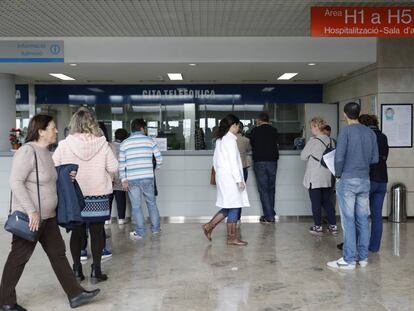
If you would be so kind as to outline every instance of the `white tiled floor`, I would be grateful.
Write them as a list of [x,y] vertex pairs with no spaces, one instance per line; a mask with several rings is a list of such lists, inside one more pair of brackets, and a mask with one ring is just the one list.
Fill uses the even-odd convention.
[[[149,237],[135,243],[128,238],[129,226],[121,229],[114,223],[110,229],[113,257],[105,262],[103,267],[111,279],[98,285],[103,291],[92,304],[85,306],[80,310],[163,310],[167,311],[206,310],[261,310],[265,311],[282,310],[414,310],[414,222],[399,225],[385,223],[382,249],[380,253],[371,255],[368,267],[351,272],[335,272],[326,268],[326,262],[342,256],[335,246],[342,239],[328,235],[316,238],[308,233],[309,222],[281,222],[274,225],[242,224],[242,237],[250,243],[247,247],[228,247],[225,243],[225,225],[219,225],[213,235],[213,242],[209,243],[200,229],[200,224],[164,224],[161,237]],[[57,310],[70,310],[67,301],[40,246],[29,262],[17,288],[19,303],[32,311]],[[0,265],[4,264],[10,245],[10,235],[2,230],[0,234]],[[90,273],[89,261],[84,267],[84,273]],[[87,280],[82,285],[89,288],[93,287]],[[66,241],[69,235],[63,233]]]

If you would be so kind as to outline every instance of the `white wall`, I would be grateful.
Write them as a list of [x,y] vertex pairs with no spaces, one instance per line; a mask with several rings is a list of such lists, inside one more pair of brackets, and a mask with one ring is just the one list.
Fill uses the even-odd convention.
[[[360,100],[362,105],[362,113],[376,114],[380,121],[381,111],[381,104],[398,103],[414,103],[414,38],[389,38],[385,39],[378,39],[377,50],[378,59],[376,64],[367,67],[346,77],[339,78],[324,85],[324,103],[340,102],[340,125],[343,126],[344,122],[342,114],[344,103],[351,101]],[[414,216],[414,156],[413,148],[403,149],[391,148],[389,158],[387,162],[389,178],[388,191],[395,182],[403,182],[407,187],[407,212],[408,216]],[[389,194],[384,206],[383,213],[384,216],[388,214],[390,202],[390,196]]]
[[0,40],[64,40],[64,48],[65,62],[86,63],[154,63],[225,62],[229,63],[240,62],[350,62],[374,63],[376,58],[376,38],[320,38],[298,37],[188,37],[88,37],[44,38],[40,37],[30,38],[4,38]]
[[[164,162],[161,169],[157,171],[157,182],[159,194],[157,201],[161,216],[180,216],[195,217],[210,216],[218,210],[215,206],[216,194],[216,187],[209,185],[212,160],[212,155],[198,156],[185,155],[175,156],[164,155]],[[281,155],[278,165],[276,192],[276,210],[279,215],[286,216],[311,215],[311,209],[307,191],[302,185],[305,163],[299,159],[299,155],[289,154],[291,155]],[[10,190],[8,182],[12,157],[0,157],[0,220],[4,220],[7,215]],[[243,215],[261,215],[261,207],[254,176],[253,170],[249,168],[249,175],[247,186],[251,207],[243,209]],[[116,216],[116,207],[115,203],[112,215]]]

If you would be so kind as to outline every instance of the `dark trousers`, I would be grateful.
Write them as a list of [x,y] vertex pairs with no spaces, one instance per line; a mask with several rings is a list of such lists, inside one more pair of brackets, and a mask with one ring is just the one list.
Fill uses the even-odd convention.
[[[75,278],[66,256],[65,251],[65,244],[63,240],[57,224],[56,218],[52,218],[43,221],[39,230],[39,241],[47,255],[54,271],[64,291],[70,299],[80,295],[84,289],[78,283]],[[0,288],[0,305],[17,303],[16,292],[15,288],[22,274],[26,264],[30,258],[38,242],[31,242],[13,235],[11,249],[4,268]],[[35,281],[33,281],[33,286],[40,286]],[[50,292],[55,291],[51,287]]]
[[378,252],[380,248],[381,241],[383,228],[382,209],[385,196],[387,189],[387,183],[382,183],[371,181],[370,186],[370,201],[371,223],[371,235],[370,239],[369,250],[373,252]]
[[[100,268],[101,262],[102,250],[104,249],[105,243],[105,236],[101,233],[104,232],[104,223],[89,223],[88,226],[90,235],[92,256],[94,265]],[[86,243],[85,241],[87,225],[83,224],[72,230],[70,242],[70,248],[73,261],[75,265],[81,265],[80,258],[81,250],[85,248]]]
[[127,192],[120,190],[114,190],[112,195],[109,197],[110,215],[112,214],[112,207],[113,199],[115,198],[117,206],[118,218],[119,219],[125,219],[126,211],[126,196]]
[[244,181],[247,182],[248,176],[248,168],[246,167],[247,168],[243,168],[243,173]]
[[276,215],[275,210],[275,189],[276,183],[277,165],[277,161],[265,161],[261,162],[254,162],[254,170],[256,178],[257,185],[264,216],[267,220],[272,221]]
[[335,225],[336,223],[335,208],[332,201],[332,188],[330,187],[328,188],[321,188],[309,189],[309,194],[311,202],[312,208],[312,212],[315,226],[321,226],[322,222],[322,206],[326,212],[328,221],[330,225]]

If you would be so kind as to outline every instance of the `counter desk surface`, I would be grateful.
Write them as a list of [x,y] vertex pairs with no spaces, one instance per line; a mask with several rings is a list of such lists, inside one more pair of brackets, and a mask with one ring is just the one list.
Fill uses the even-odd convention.
[[[213,150],[187,151],[178,151],[163,151],[163,164],[156,175],[159,194],[157,201],[161,216],[168,217],[175,217],[182,216],[191,218],[211,216],[217,209],[215,205],[216,195],[216,188],[209,184],[212,162]],[[305,166],[305,162],[300,160],[300,151],[294,150],[281,150],[279,160],[276,187],[276,212],[281,216],[303,216],[311,215],[310,203],[307,192],[302,183]],[[0,201],[1,205],[0,218],[4,220],[7,214],[10,191],[8,183],[13,152],[0,152]],[[251,207],[243,210],[243,216],[258,216],[262,214],[260,202],[253,170],[249,167],[249,174],[247,186]],[[116,208],[113,208],[113,216],[116,216]]]

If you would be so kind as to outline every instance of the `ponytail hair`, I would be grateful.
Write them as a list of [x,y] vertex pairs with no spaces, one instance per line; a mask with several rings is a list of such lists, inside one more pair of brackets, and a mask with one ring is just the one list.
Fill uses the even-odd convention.
[[240,122],[239,118],[232,114],[228,114],[220,121],[218,130],[217,130],[215,134],[215,138],[220,139],[225,136],[228,132],[230,128],[233,124],[239,124]]

